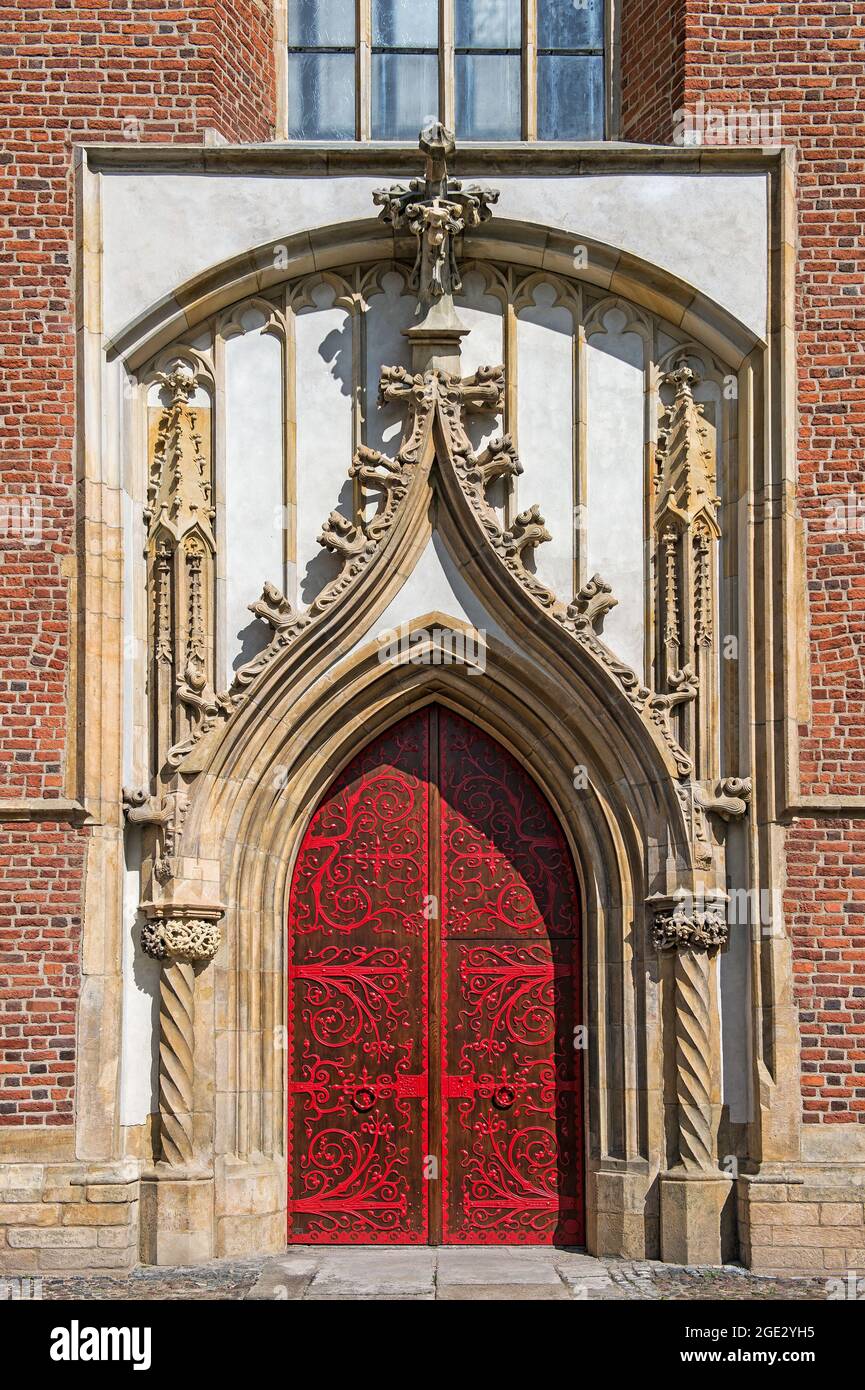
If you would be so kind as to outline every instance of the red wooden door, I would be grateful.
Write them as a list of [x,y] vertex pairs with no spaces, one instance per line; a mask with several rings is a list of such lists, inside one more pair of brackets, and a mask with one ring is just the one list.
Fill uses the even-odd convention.
[[548,802],[518,763],[483,731],[436,705],[406,718],[368,746],[337,779],[311,821],[296,864],[289,920],[288,1013],[289,1240],[302,1243],[583,1243],[581,1076],[573,1035],[581,1014],[577,883],[567,843]]

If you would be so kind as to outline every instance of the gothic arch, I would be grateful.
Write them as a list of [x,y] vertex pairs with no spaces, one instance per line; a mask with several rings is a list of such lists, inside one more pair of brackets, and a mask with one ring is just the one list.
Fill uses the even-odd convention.
[[[196,1011],[196,1103],[206,1113],[213,1075],[217,1074],[214,1136],[217,1171],[271,1170],[273,1193],[280,1195],[284,1161],[283,1061],[277,1043],[284,1023],[284,935],[293,864],[308,823],[326,788],[363,745],[405,714],[433,701],[449,706],[490,733],[525,766],[550,801],[565,831],[582,887],[585,940],[586,1016],[594,1045],[588,1054],[587,1125],[590,1179],[609,1159],[643,1173],[660,1164],[663,1145],[660,1039],[656,975],[643,931],[646,838],[663,860],[670,853],[658,788],[641,787],[635,797],[622,766],[614,767],[581,701],[549,687],[533,666],[493,639],[490,664],[480,676],[458,665],[447,669],[403,660],[383,667],[374,639],[344,660],[330,684],[295,703],[290,684],[283,685],[282,713],[271,712],[262,746],[246,760],[208,777],[191,805],[183,851],[202,865],[218,854],[225,904],[224,943],[213,965],[216,1022],[206,1009]],[[222,1074],[245,1079],[220,1089],[218,1058],[229,1054],[234,1065]],[[432,613],[412,624],[413,633],[454,621]],[[233,1218],[230,1181],[223,1180],[225,1209],[218,1217]],[[586,790],[574,789],[572,770],[587,767]],[[289,776],[272,775],[291,760]],[[274,1230],[279,1226],[281,1204],[273,1210]]]

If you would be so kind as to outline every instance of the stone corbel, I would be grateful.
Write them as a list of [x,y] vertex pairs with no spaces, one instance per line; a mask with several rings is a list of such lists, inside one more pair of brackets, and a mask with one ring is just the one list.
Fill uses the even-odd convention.
[[704,784],[696,783],[694,788],[696,797],[707,814],[717,816],[726,822],[743,818],[747,812],[752,794],[752,783],[750,779],[732,777],[721,780],[712,790]]
[[195,1157],[193,1125],[194,1051],[194,999],[196,970],[213,959],[221,943],[221,933],[218,923],[225,911],[220,905],[186,905],[150,903],[143,906],[147,919],[141,934],[142,950],[160,963],[159,1104],[160,1124],[160,1160],[171,1169],[193,1166]]

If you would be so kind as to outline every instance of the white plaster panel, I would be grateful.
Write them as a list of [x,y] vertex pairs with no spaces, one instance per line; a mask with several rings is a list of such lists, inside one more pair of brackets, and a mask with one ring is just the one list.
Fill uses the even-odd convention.
[[366,411],[364,442],[370,447],[392,455],[398,447],[406,410],[396,403],[379,406],[378,398],[381,369],[385,366],[410,366],[411,349],[403,331],[411,326],[417,307],[417,298],[413,291],[409,291],[401,274],[392,271],[381,278],[381,293],[370,294],[366,316]]
[[552,540],[537,547],[535,558],[537,576],[567,603],[574,597],[575,502],[574,489],[574,322],[569,308],[554,305],[558,293],[552,285],[541,283],[534,292],[535,305],[521,310],[517,324],[518,388],[518,444],[523,473],[517,480],[517,498],[520,511],[538,503]]
[[[372,194],[384,177],[303,176],[105,172],[102,176],[103,236],[103,309],[106,332],[113,336],[138,315],[196,275],[243,251],[305,231],[365,219],[373,214]],[[497,216],[565,230],[621,248],[675,273],[734,314],[759,336],[765,336],[767,283],[766,176],[760,172],[750,175],[677,174],[658,172],[650,174],[621,173],[578,177],[492,177],[489,182],[501,190]]]
[[358,639],[353,650],[357,650],[368,642],[372,634],[389,634],[415,619],[434,612],[469,623],[481,633],[485,633],[514,648],[514,644],[491,616],[466,582],[438,533],[434,531],[414,568],[383,614]]
[[299,310],[295,323],[297,443],[296,466],[297,508],[297,598],[300,606],[307,606],[325,584],[340,571],[337,560],[319,546],[316,537],[333,509],[352,516],[352,485],[348,476],[353,450],[352,379],[352,329],[349,312],[334,305],[335,291],[324,283],[313,291],[315,306]]
[[[504,360],[503,333],[503,315],[501,301],[485,291],[484,277],[478,272],[469,272],[463,278],[463,292],[454,298],[458,316],[470,331],[462,341],[461,361],[464,375],[470,375],[480,367],[501,364]],[[479,412],[468,414],[466,421],[469,436],[475,449],[479,450],[503,430],[501,415]],[[491,493],[491,501],[501,500]]]
[[587,576],[599,573],[611,586],[619,604],[607,614],[603,636],[608,645],[637,671],[643,673],[645,584],[644,565],[644,386],[643,343],[639,335],[623,332],[626,317],[619,309],[611,309],[605,317],[606,332],[591,334],[586,343],[587,375],[587,483],[586,512]]
[[761,337],[765,337],[767,284],[767,180],[764,174],[726,175],[677,174],[658,172],[650,175],[615,174],[586,176],[580,179],[496,178],[502,214],[511,219],[534,221],[574,233],[576,243],[581,235],[624,249],[671,272],[726,308]]
[[225,343],[225,427],[226,431],[225,526],[226,544],[222,647],[223,659],[219,688],[228,688],[233,670],[250,659],[269,641],[273,633],[249,614],[248,605],[260,595],[265,580],[284,587],[283,538],[284,507],[283,502],[283,374],[282,345],[273,335],[259,332],[264,317],[255,309],[243,316],[244,333],[230,337]]

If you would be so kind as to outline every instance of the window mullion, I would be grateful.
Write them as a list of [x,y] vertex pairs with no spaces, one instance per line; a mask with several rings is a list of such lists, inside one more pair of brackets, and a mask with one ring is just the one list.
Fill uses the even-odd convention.
[[455,130],[455,76],[454,72],[455,0],[439,0],[439,118],[449,130]]
[[523,139],[531,141],[537,139],[537,0],[522,0],[522,103]]
[[372,0],[356,0],[356,137],[360,140],[369,140],[371,132],[371,10]]

